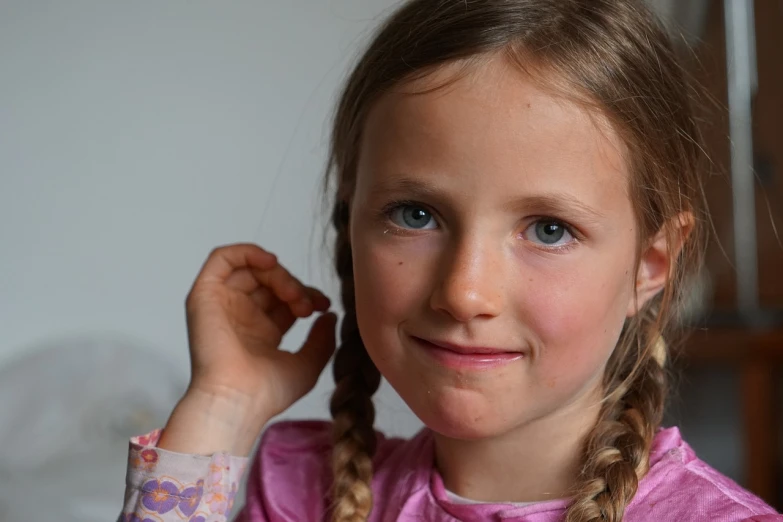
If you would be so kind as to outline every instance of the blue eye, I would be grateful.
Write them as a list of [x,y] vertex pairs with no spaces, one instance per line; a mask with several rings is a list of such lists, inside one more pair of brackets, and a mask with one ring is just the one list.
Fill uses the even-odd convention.
[[431,213],[420,206],[406,204],[402,204],[393,208],[389,213],[389,218],[394,224],[403,228],[407,228],[417,230],[432,229],[437,228],[435,221]]
[[524,233],[526,239],[547,246],[562,246],[572,242],[574,238],[566,225],[558,221],[550,219],[543,219],[535,222]]

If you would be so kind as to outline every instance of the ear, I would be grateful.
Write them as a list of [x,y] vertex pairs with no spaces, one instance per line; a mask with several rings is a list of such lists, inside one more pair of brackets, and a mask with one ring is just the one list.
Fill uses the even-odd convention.
[[[632,295],[628,306],[627,317],[634,316],[651,299],[661,291],[672,276],[675,268],[673,261],[677,259],[684,244],[693,229],[694,223],[693,215],[689,212],[683,212],[674,217],[668,225],[672,238],[667,237],[667,226],[662,227],[657,233],[646,245],[641,254],[638,270],[636,276],[636,293]],[[673,244],[668,244],[671,238]]]

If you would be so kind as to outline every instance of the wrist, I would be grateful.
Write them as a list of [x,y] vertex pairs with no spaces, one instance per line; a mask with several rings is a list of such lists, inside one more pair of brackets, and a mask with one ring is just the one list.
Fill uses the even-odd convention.
[[227,390],[204,390],[191,387],[175,407],[163,431],[158,447],[175,452],[205,455],[211,455],[218,452],[226,452],[232,455],[245,457],[249,454],[260,432],[272,416],[264,412],[246,396]]

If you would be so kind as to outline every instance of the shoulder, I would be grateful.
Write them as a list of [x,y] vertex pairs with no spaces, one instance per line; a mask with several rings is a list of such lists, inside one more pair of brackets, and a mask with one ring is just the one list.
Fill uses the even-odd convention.
[[657,519],[677,520],[736,522],[762,522],[783,521],[783,516],[777,515],[775,511],[763,501],[698,458],[688,444],[683,441],[677,428],[669,428],[658,433],[652,447],[650,472],[640,481],[639,490],[629,509],[630,520],[653,520],[657,513]]
[[[332,442],[332,422],[313,420],[303,420],[278,422],[269,426],[262,436],[248,478],[247,497],[249,506],[256,505],[256,510],[264,515],[264,520],[319,520],[328,507],[329,492],[332,482],[331,460]],[[373,459],[374,483],[384,476],[385,469],[396,463],[397,459],[393,456],[406,441],[402,439],[388,438],[377,431],[376,453]]]
[[245,508],[239,520],[255,520],[269,522],[288,520],[321,520],[326,509],[329,464],[328,455],[330,444],[328,423],[319,421],[288,421],[269,425],[264,432],[252,461],[247,480]]
[[280,421],[268,426],[262,436],[259,447],[259,456],[278,453],[286,455],[296,455],[304,453],[322,452],[328,450],[331,446],[331,423],[317,420],[302,420],[300,421]]
[[[314,464],[320,460],[328,461],[331,455],[332,445],[332,422],[319,420],[294,420],[278,422],[269,426],[265,431],[260,442],[257,457],[263,460],[266,464],[273,465],[278,462],[288,465],[294,462],[303,461]],[[382,464],[388,455],[406,441],[398,438],[388,438],[382,433],[376,430],[376,453],[373,460],[374,465]]]

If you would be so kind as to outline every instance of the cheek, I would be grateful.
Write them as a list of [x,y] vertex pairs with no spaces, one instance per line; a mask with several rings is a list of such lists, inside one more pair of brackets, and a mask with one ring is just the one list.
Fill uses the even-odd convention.
[[367,233],[360,229],[355,231],[352,239],[356,310],[361,333],[372,359],[388,357],[396,344],[397,326],[426,305],[426,293],[429,283],[427,276],[428,271],[428,256],[411,246],[401,248],[394,245],[395,238],[378,237],[372,232]]
[[544,278],[549,284],[534,285],[524,306],[527,322],[540,344],[536,369],[543,383],[549,387],[562,386],[573,387],[601,373],[618,340],[625,318],[631,285],[630,278],[619,278],[617,274],[624,274],[633,261],[621,256],[628,264],[617,259],[612,263],[605,259],[603,263],[582,263],[571,268],[566,275]]

